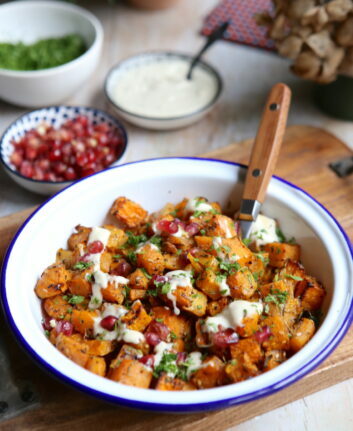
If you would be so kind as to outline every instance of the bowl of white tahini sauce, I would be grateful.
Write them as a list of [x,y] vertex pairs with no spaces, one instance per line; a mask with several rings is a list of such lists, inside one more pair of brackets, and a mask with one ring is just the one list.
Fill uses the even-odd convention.
[[171,52],[150,52],[131,57],[118,64],[110,70],[105,82],[105,93],[113,108],[121,117],[134,124],[145,128],[162,130],[173,129],[189,125],[197,121],[212,109],[219,97],[222,89],[222,80],[217,71],[210,65],[203,61],[198,62],[193,71],[191,81],[186,78],[187,73],[192,57],[188,55]]

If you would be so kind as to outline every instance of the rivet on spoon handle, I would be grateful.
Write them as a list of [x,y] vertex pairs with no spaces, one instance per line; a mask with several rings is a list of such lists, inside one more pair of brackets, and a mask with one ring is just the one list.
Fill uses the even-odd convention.
[[[257,216],[264,201],[268,185],[275,168],[285,131],[287,120],[291,96],[291,92],[288,86],[282,83],[278,83],[272,87],[266,103],[252,151],[246,178],[240,210],[237,219],[250,222],[256,220]],[[241,223],[243,238],[247,237],[252,223],[247,224]]]

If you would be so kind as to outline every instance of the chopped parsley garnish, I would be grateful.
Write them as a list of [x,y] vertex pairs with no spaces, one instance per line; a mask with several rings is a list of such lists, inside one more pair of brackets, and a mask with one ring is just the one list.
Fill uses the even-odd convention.
[[79,261],[71,268],[75,270],[79,270],[81,271],[85,269],[90,268],[93,264],[93,262],[89,262]]
[[50,335],[50,331],[49,330],[45,330],[44,332],[47,337],[51,336]]
[[269,260],[268,256],[263,253],[259,252],[260,253],[253,253],[254,255],[255,256],[261,260],[264,264],[264,265],[268,265],[269,264]]
[[200,232],[201,235],[204,236],[206,235],[206,230],[205,229],[201,229]]
[[145,268],[140,268],[140,269],[146,277],[146,278],[150,280],[152,277],[153,276],[149,275]]
[[175,340],[177,338],[176,334],[172,331],[170,331],[169,335],[171,340]]
[[99,305],[101,301],[100,302],[99,298],[95,297],[94,298],[93,296],[91,300],[93,304]]
[[131,263],[136,264],[137,262],[137,257],[135,252],[131,251],[127,253],[127,257],[130,261]]
[[282,243],[286,242],[286,238],[284,234],[280,228],[278,227],[276,227],[276,233],[279,239],[279,242],[283,242]]
[[164,322],[163,318],[156,318],[155,320],[160,323],[163,323]]
[[243,238],[242,241],[245,246],[249,246],[251,244],[252,240],[249,238]]
[[286,303],[288,295],[288,292],[282,291],[281,291],[278,289],[271,289],[271,291],[264,299],[264,301],[268,303],[271,302],[275,303],[277,305],[282,305]]
[[168,294],[171,288],[171,286],[169,282],[167,282],[163,284],[161,288],[161,293],[164,294]]
[[87,280],[94,283],[95,282],[94,275],[95,274],[91,273],[86,275],[86,280]]
[[112,256],[113,258],[113,259],[117,260],[122,258],[122,255],[121,254],[117,254]]
[[225,271],[230,274],[234,272],[234,271],[238,271],[241,267],[239,263],[236,262],[230,263],[222,261],[220,261],[220,269]]
[[216,277],[216,282],[219,284],[221,284],[226,278],[227,277],[226,274],[217,274]]
[[162,239],[162,237],[158,236],[154,236],[152,237],[151,237],[149,241],[150,241],[150,243],[158,247],[159,248],[161,247]]
[[164,353],[162,358],[159,364],[154,368],[153,375],[158,378],[160,374],[164,372],[167,373],[175,375],[178,373],[178,367],[176,363],[177,355],[178,354],[170,353]]
[[85,298],[83,297],[85,296],[77,295],[68,296],[70,295],[64,295],[63,298],[65,300],[69,303],[72,304],[79,304],[83,302]]
[[124,245],[124,246],[127,244],[136,247],[140,244],[146,242],[148,239],[146,235],[144,234],[138,235],[134,235],[132,232],[128,231],[125,233],[128,235],[128,239]]
[[303,278],[301,277],[290,274],[286,274],[286,273],[282,275],[286,278],[294,279],[292,280],[299,281],[303,281]]

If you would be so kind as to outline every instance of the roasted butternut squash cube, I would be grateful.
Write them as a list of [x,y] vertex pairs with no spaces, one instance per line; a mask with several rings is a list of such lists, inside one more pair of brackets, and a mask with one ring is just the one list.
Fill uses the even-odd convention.
[[215,214],[212,218],[207,225],[206,232],[208,236],[216,237],[231,238],[237,236],[234,220],[229,217],[225,215],[219,214]]
[[175,295],[177,299],[177,304],[181,304],[180,305],[182,309],[191,313],[199,317],[205,315],[206,311],[207,301],[207,297],[201,292],[196,289],[192,288],[186,290],[186,289],[182,287],[178,287],[175,292]]
[[146,274],[141,268],[137,268],[134,272],[131,273],[128,277],[130,281],[129,286],[133,289],[148,289],[149,279]]
[[46,298],[43,302],[43,306],[46,313],[51,317],[58,320],[63,319],[70,320],[72,311],[72,306],[65,300],[63,295],[58,295],[54,297]]
[[92,286],[90,281],[88,281],[86,277],[91,271],[85,271],[76,273],[74,273],[72,277],[68,282],[68,287],[70,291],[73,295],[77,295],[81,296],[88,297],[92,294]]
[[246,267],[242,267],[242,269],[238,271],[232,273],[227,277],[227,282],[230,288],[230,293],[233,298],[238,299],[250,299],[255,292],[257,288],[257,283],[253,275],[250,270]]
[[71,336],[67,336],[61,333],[56,336],[56,345],[57,349],[67,357],[79,365],[85,367],[89,359],[88,351],[88,347],[83,342],[78,340]]
[[164,374],[158,379],[155,389],[157,390],[170,391],[178,391],[195,390],[196,388],[193,384],[177,378],[169,377],[168,375]]
[[263,250],[269,253],[270,265],[275,267],[280,268],[284,266],[287,260],[298,261],[300,260],[300,246],[296,244],[289,244],[277,242],[273,242],[265,245]]
[[140,362],[138,360],[125,358],[121,362],[117,367],[110,369],[108,377],[112,380],[128,385],[143,388],[149,388],[152,378],[152,371],[148,369]]
[[225,383],[224,364],[222,360],[216,356],[210,356],[205,359],[202,363],[202,367],[195,372],[191,378],[191,382],[199,389],[204,389],[216,387],[221,385]]
[[162,321],[170,330],[173,335],[173,338],[179,339],[187,339],[191,334],[191,321],[183,315],[176,316],[169,308],[165,307],[158,306],[152,308],[152,314],[154,319],[158,319]]
[[131,289],[129,292],[129,299],[132,301],[134,301],[142,299],[146,297],[147,293],[147,291],[143,289]]
[[245,354],[249,357],[250,361],[256,364],[260,363],[263,359],[264,355],[260,345],[256,339],[252,338],[248,338],[246,339],[241,339],[238,343],[230,345],[230,354],[233,359],[238,359]]
[[306,281],[309,281],[308,286],[302,296],[301,304],[304,310],[309,311],[315,311],[320,309],[321,307],[326,293],[322,286],[312,277],[307,277]]
[[212,316],[216,315],[222,312],[224,308],[228,305],[229,301],[229,299],[225,297],[224,297],[216,301],[212,301],[208,302],[207,307],[207,314],[208,314]]
[[198,278],[195,285],[209,297],[214,300],[216,300],[222,297],[222,280],[214,271],[207,267],[201,274],[199,278]]
[[311,339],[315,332],[315,325],[312,319],[304,318],[294,327],[294,332],[290,341],[290,350],[293,352],[297,352]]
[[85,368],[90,371],[100,376],[104,377],[106,373],[106,363],[104,359],[100,357],[90,357],[87,362]]
[[138,331],[143,332],[152,320],[152,316],[148,315],[144,307],[141,302],[142,301],[137,300],[132,304],[131,308],[121,319],[122,322],[126,324],[128,329],[134,330]]
[[110,235],[106,246],[109,251],[114,251],[118,249],[120,249],[121,246],[125,244],[128,238],[127,235],[124,230],[112,225],[105,225],[102,227],[110,231]]
[[66,291],[67,289],[67,283],[71,276],[63,264],[55,264],[50,266],[45,270],[36,284],[35,291],[38,297],[43,299],[55,296]]
[[94,327],[95,317],[96,319],[99,315],[100,314],[96,311],[86,310],[73,310],[71,319],[71,323],[73,324],[74,329],[84,335],[89,331],[92,331]]
[[264,341],[262,345],[267,350],[289,350],[289,334],[288,329],[286,325],[282,316],[278,314],[277,315],[269,316],[262,320],[261,325],[262,327],[267,325],[270,329],[271,335],[268,340]]
[[105,356],[113,351],[115,347],[113,341],[94,339],[96,340],[85,340],[85,345],[86,343],[88,347],[88,351],[89,355],[96,356]]
[[116,199],[109,213],[114,216],[117,220],[125,226],[129,228],[135,228],[141,225],[145,220],[147,216],[147,211],[143,209],[140,205],[130,200],[125,197],[120,197]]
[[264,371],[268,371],[276,367],[282,363],[286,360],[286,352],[282,350],[270,350],[265,352],[264,369],[263,367]]
[[70,269],[74,264],[75,259],[72,251],[70,250],[66,250],[61,248],[57,251],[56,258],[56,263],[58,264],[62,264],[64,265],[66,269]]
[[125,296],[125,289],[124,285],[113,282],[108,282],[107,287],[101,289],[101,292],[104,300],[110,302],[121,304],[124,302]]
[[71,235],[68,240],[68,246],[70,250],[74,250],[81,244],[87,244],[88,239],[91,231],[91,228],[84,227],[84,226],[79,225],[75,227],[76,232],[72,234]]
[[157,249],[153,247],[149,244],[145,244],[136,254],[137,258],[137,266],[142,267],[146,270],[149,275],[159,274],[162,273],[165,267],[164,258],[161,252]]

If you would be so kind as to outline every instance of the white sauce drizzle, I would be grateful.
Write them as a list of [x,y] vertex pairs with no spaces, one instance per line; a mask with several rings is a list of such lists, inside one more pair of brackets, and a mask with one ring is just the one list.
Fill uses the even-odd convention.
[[278,236],[276,232],[276,223],[274,219],[265,216],[261,214],[259,214],[255,222],[253,223],[249,238],[251,241],[256,243],[257,247],[270,243],[274,242],[278,242],[279,240]]
[[181,225],[178,225],[178,231],[175,233],[170,235],[172,236],[180,238],[181,237],[189,237],[188,233],[183,229]]
[[155,352],[154,357],[154,367],[158,366],[160,363],[163,357],[164,353],[172,350],[173,346],[173,344],[171,343],[167,343],[163,341],[162,341],[156,345],[154,351]]
[[175,294],[174,296],[173,292],[177,289],[178,286],[182,287],[186,287],[191,286],[192,288],[192,283],[191,281],[192,275],[191,271],[175,270],[176,271],[171,271],[165,274],[165,276],[170,285],[170,288],[167,294],[168,299],[172,302],[173,306],[173,310],[176,315],[180,315],[180,309],[177,307]]
[[216,315],[211,317],[207,317],[204,324],[202,328],[205,332],[215,333],[219,331],[219,324],[224,329],[233,328],[231,329],[236,329],[236,327],[243,326],[243,319],[246,317],[250,317],[256,314],[261,314],[263,310],[263,304],[259,302],[253,302],[242,300],[236,300],[231,303],[226,307],[224,308],[222,312]]
[[106,247],[110,235],[110,231],[106,229],[99,227],[93,227],[90,233],[88,240],[88,244],[93,243],[91,242],[99,241],[103,243],[104,247]]
[[227,262],[231,262],[231,263],[236,261],[239,259],[239,255],[233,254],[229,257],[228,254],[225,249],[221,237],[213,237],[213,239],[212,244],[214,249],[216,250],[217,256],[219,258],[223,261]]
[[199,211],[202,212],[206,212],[213,211],[213,209],[212,205],[206,202],[202,201],[200,201],[200,198],[196,198],[190,199],[185,207],[185,210],[191,212]]
[[160,251],[160,249],[154,244],[149,241],[142,243],[138,245],[135,251],[135,253],[139,254],[139,253],[143,252],[143,248],[147,245],[149,245],[151,249]]
[[187,369],[187,378],[189,379],[192,374],[203,367],[202,360],[202,356],[201,352],[191,352],[187,357],[186,363],[188,364]]
[[227,278],[226,276],[222,276],[221,278],[221,282],[219,283],[218,283],[220,288],[220,292],[222,296],[229,296],[230,294],[230,288],[227,282]]
[[89,309],[94,309],[98,308],[101,304],[103,299],[102,291],[101,290],[107,287],[109,283],[113,283],[116,289],[120,285],[125,285],[129,283],[129,279],[119,276],[111,275],[104,272],[99,269],[99,270],[93,272],[94,282],[92,288],[92,296],[89,305]]

